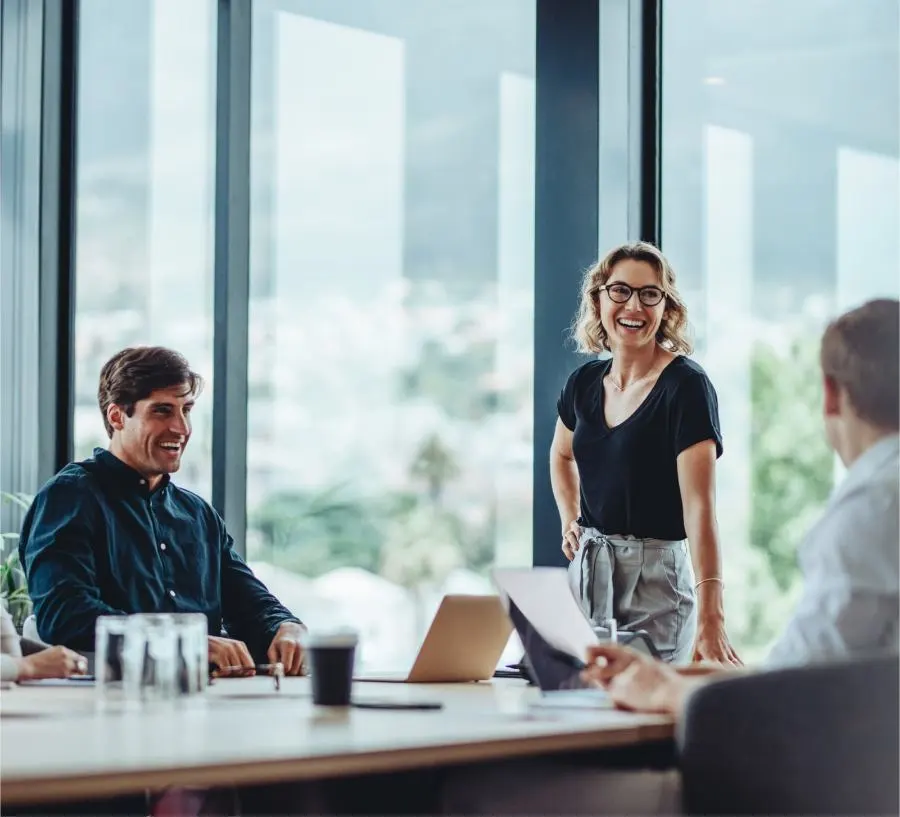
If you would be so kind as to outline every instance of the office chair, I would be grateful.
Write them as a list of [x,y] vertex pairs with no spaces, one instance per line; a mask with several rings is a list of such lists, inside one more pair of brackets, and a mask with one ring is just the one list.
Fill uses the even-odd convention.
[[713,682],[691,695],[676,735],[683,783],[683,811],[687,814],[745,815],[754,814],[886,815],[900,813],[898,790],[898,655],[894,654],[857,661],[773,671]]

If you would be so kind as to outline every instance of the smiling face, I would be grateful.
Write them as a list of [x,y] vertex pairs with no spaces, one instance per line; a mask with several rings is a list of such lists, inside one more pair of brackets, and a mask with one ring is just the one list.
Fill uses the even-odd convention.
[[[662,283],[655,269],[648,262],[631,259],[622,259],[612,268],[603,290],[599,292],[597,303],[600,320],[607,334],[610,347],[614,352],[617,348],[637,348],[656,343],[656,338],[666,310],[666,300],[664,296],[655,306],[648,306],[641,301],[637,289],[644,287],[654,287],[662,290]],[[634,291],[625,303],[617,303],[613,298],[626,292],[621,285],[625,285]]]
[[188,383],[178,386],[154,390],[147,398],[137,401],[129,414],[124,406],[110,404],[107,408],[106,417],[113,431],[109,450],[118,458],[147,478],[152,490],[164,474],[174,473],[179,469],[182,455],[191,435],[190,413],[195,402]]

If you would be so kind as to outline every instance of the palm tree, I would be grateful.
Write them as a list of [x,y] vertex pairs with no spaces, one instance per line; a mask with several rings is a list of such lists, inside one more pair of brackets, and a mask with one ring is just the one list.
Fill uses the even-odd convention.
[[414,479],[423,480],[426,484],[428,495],[434,505],[441,506],[444,491],[448,483],[459,474],[459,468],[451,452],[444,445],[437,434],[434,433],[425,439],[416,454],[410,466],[410,476]]

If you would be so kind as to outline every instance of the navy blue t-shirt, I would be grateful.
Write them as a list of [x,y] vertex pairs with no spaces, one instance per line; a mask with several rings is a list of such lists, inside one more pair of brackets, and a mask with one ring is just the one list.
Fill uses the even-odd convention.
[[677,540],[686,538],[676,460],[680,453],[698,442],[714,440],[719,457],[723,451],[716,392],[702,367],[691,359],[679,356],[666,366],[646,398],[631,416],[611,429],[605,421],[603,380],[612,365],[611,359],[589,361],[571,374],[558,400],[558,413],[563,424],[573,432],[573,451],[580,478],[580,525],[599,529],[606,534]]

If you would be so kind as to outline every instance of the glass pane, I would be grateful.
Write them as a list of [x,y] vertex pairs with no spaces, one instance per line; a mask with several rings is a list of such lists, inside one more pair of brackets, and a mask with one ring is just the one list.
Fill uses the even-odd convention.
[[820,387],[817,358],[819,338],[827,318],[877,295],[897,296],[900,283],[900,191],[898,55],[898,6],[895,0],[757,0],[735,3],[712,0],[682,0],[664,4],[664,63],[662,217],[664,247],[679,274],[697,333],[699,358],[719,391],[726,454],[719,463],[719,522],[725,561],[729,628],[747,657],[760,656],[792,607],[799,588],[795,549],[832,489],[834,468],[820,417]]
[[262,579],[312,626],[345,622],[360,628],[362,664],[388,668],[409,661],[443,592],[493,592],[487,573],[490,564],[531,564],[534,113],[534,2],[469,0],[452,4],[410,4],[404,0],[255,2],[253,21],[252,195],[248,466],[248,558]]
[[165,345],[181,351],[208,382],[195,410],[195,428],[188,453],[175,480],[208,498],[211,490],[212,386],[212,234],[214,173],[215,4],[213,0],[81,0],[80,15],[78,114],[75,357],[75,458],[89,456],[93,446],[108,444],[97,402],[98,377],[103,363],[123,347],[135,345]]

